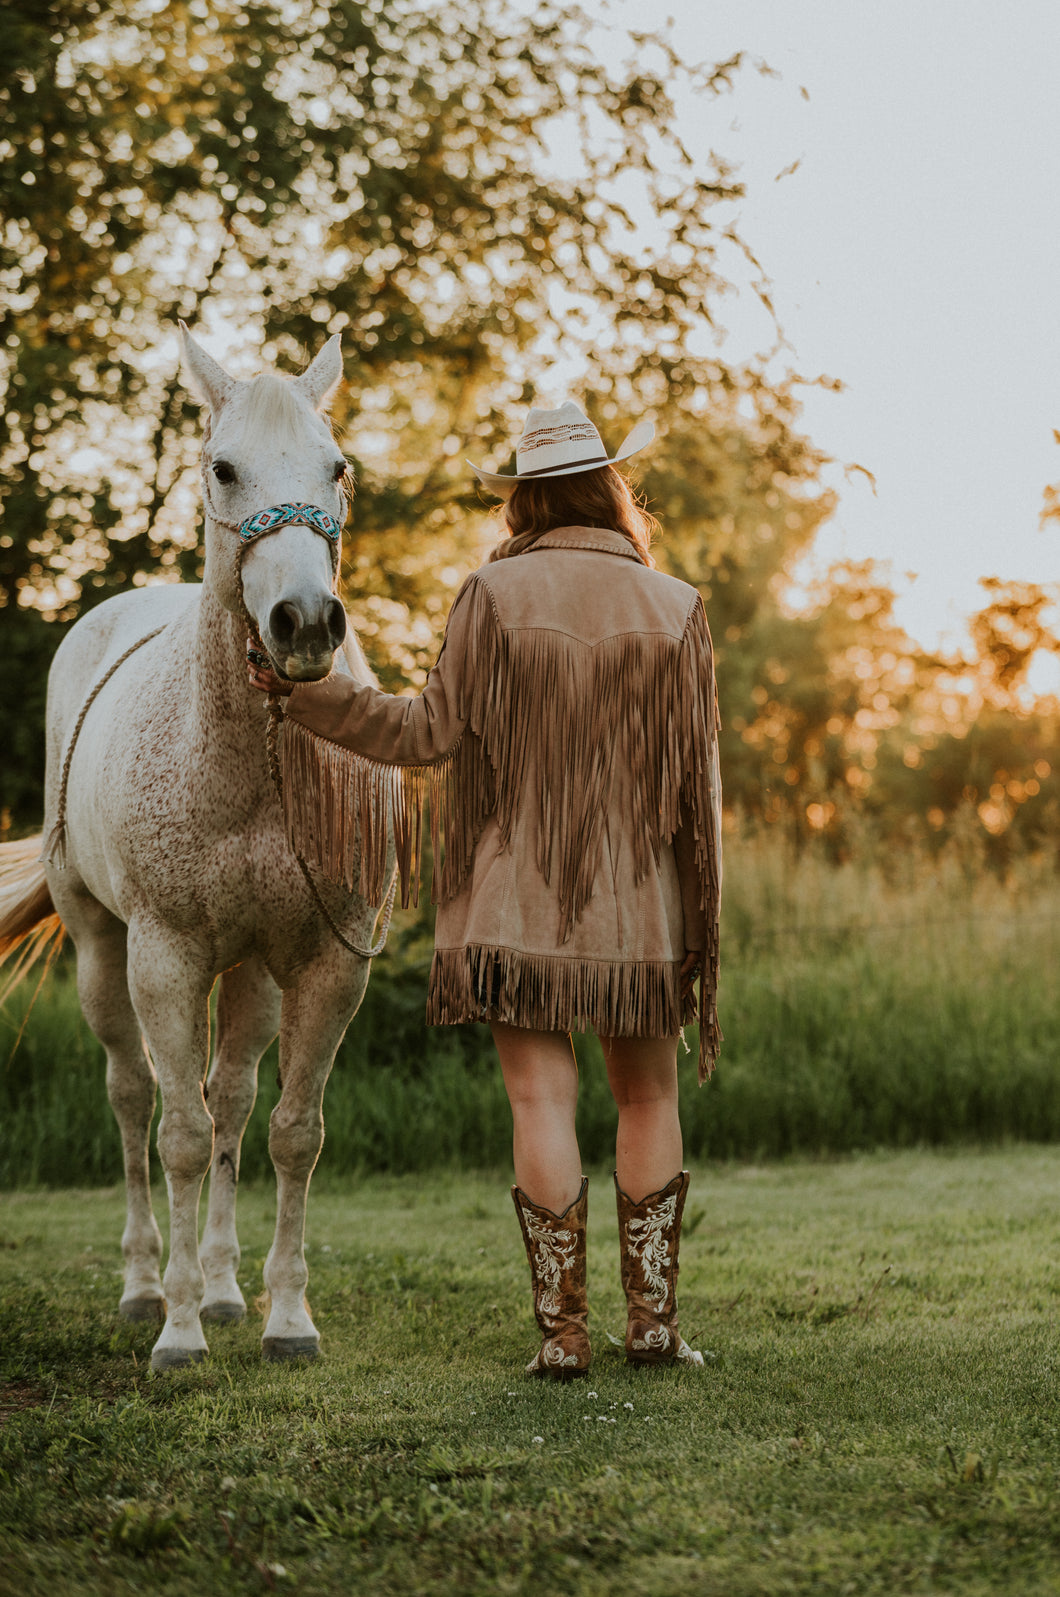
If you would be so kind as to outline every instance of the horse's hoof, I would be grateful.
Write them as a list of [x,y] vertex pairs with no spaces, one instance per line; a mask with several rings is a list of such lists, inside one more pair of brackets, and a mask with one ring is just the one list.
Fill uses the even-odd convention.
[[207,1349],[184,1349],[173,1347],[165,1348],[156,1348],[151,1354],[151,1367],[154,1372],[160,1373],[190,1366],[199,1363],[207,1357]]
[[239,1301],[220,1301],[203,1305],[200,1311],[200,1319],[207,1321],[229,1323],[237,1322],[244,1319],[246,1312],[245,1304]]
[[272,1361],[286,1361],[302,1359],[310,1360],[319,1357],[319,1340],[311,1337],[265,1337],[262,1342],[262,1353],[264,1359]]
[[122,1301],[119,1306],[119,1314],[123,1319],[134,1322],[161,1321],[165,1318],[165,1301],[163,1297],[140,1296]]

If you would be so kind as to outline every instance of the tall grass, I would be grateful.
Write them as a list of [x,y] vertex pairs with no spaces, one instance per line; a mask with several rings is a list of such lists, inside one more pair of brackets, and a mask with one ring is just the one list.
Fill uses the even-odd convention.
[[[874,1147],[1060,1138],[1060,884],[1051,861],[1018,860],[1004,881],[985,871],[973,850],[954,850],[934,860],[912,849],[835,864],[811,850],[795,856],[777,836],[736,834],[726,856],[722,1015],[726,1041],[716,1078],[698,1090],[691,1056],[682,1067],[682,1111],[688,1157],[755,1158],[799,1152],[836,1153]],[[421,928],[411,924],[373,971],[367,997],[342,1047],[325,1099],[326,1142],[322,1170],[413,1171],[458,1164],[474,1169],[507,1165],[510,1119],[486,1027],[427,1029],[422,1022],[427,963]],[[8,1059],[32,992],[27,984],[0,1013],[0,1186],[106,1184],[121,1178],[119,1139],[106,1100],[102,1052],[80,1019],[71,965],[61,963],[43,987],[18,1046]],[[575,1039],[582,1071],[579,1131],[586,1162],[606,1162],[614,1146],[615,1117],[596,1040]],[[245,1141],[244,1174],[266,1175],[268,1116],[277,1098],[275,1054],[263,1061],[259,1098]]]

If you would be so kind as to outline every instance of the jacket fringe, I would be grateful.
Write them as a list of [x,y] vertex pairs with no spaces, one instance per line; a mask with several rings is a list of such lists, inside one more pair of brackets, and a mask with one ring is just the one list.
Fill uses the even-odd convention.
[[[496,815],[503,844],[509,844],[521,807],[532,806],[538,869],[559,900],[561,943],[567,941],[594,891],[616,771],[629,772],[633,863],[637,881],[658,866],[662,844],[671,842],[681,822],[692,825],[700,903],[709,927],[702,982],[700,1079],[711,1073],[721,1040],[717,1019],[719,853],[710,777],[718,724],[712,650],[702,600],[696,596],[682,635],[629,633],[590,644],[544,627],[503,631],[488,584],[475,574],[457,601],[470,606],[458,712],[464,729],[456,744],[429,765],[389,765],[355,754],[293,722],[285,723],[283,747],[285,811],[291,844],[329,876],[376,903],[385,895],[392,832],[404,905],[417,902],[423,802],[428,799],[435,868],[432,898],[450,899],[466,879],[476,843],[489,816]],[[551,978],[540,987],[543,1008],[529,1024],[542,1028],[552,1013]],[[586,966],[586,981],[601,982],[600,970],[628,968]],[[681,1024],[675,996],[666,1013]],[[665,1027],[643,1035],[671,1035]]]
[[565,955],[542,955],[471,943],[464,947],[436,951],[431,968],[427,1006],[427,1024],[444,1025],[495,1020],[521,1027],[564,1032],[591,1029],[603,1036],[670,1036],[678,1034],[684,1021],[679,993],[679,963],[653,962],[592,961]]

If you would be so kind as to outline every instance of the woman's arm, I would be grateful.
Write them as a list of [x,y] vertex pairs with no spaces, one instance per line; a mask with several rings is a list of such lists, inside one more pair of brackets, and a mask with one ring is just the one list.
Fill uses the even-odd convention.
[[358,686],[350,677],[336,673],[318,683],[286,684],[269,671],[252,665],[249,669],[249,682],[263,691],[287,693],[286,716],[318,735],[362,755],[392,765],[429,765],[443,758],[458,741],[466,721],[465,665],[468,652],[472,578],[461,589],[450,613],[441,652],[422,693],[413,698],[387,694],[372,685]]

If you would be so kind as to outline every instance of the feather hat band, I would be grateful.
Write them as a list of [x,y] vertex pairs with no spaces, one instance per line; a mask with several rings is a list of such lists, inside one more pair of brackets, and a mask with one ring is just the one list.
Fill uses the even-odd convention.
[[478,479],[499,497],[507,499],[519,482],[576,474],[620,462],[647,446],[655,436],[654,425],[648,421],[641,422],[629,433],[614,456],[609,457],[596,428],[575,403],[567,401],[558,410],[531,409],[516,449],[516,474],[502,474],[488,471],[467,461]]

